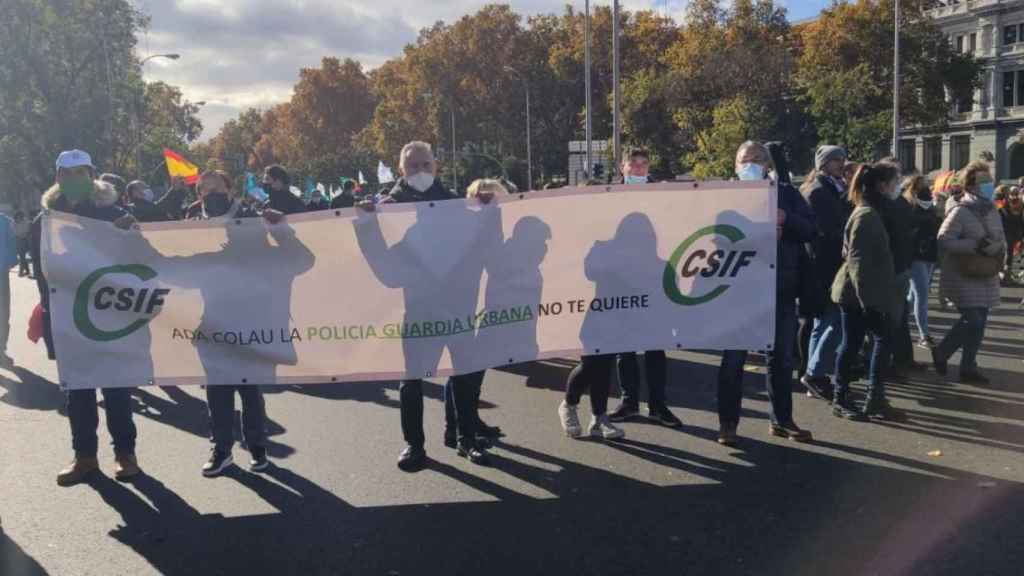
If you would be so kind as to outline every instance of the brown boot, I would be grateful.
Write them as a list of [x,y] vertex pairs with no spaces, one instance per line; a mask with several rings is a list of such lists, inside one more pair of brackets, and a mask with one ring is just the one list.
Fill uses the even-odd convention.
[[136,456],[133,454],[117,454],[115,457],[115,471],[114,476],[116,480],[124,482],[130,480],[139,475],[142,471],[138,465]]
[[76,456],[72,463],[58,474],[57,479],[57,485],[64,487],[72,486],[85,480],[93,473],[99,469],[98,461],[95,456],[84,457],[82,456]]

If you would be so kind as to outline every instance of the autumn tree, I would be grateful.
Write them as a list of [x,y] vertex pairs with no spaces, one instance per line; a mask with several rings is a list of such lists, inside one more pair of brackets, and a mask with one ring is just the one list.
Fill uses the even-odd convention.
[[[797,82],[823,140],[848,146],[853,157],[870,161],[889,149],[892,119],[894,0],[857,0],[840,2],[825,10],[817,20],[802,26],[798,32],[801,51]],[[981,68],[970,54],[957,53],[924,11],[933,4],[928,0],[901,0],[901,89],[900,111],[903,124],[925,126],[940,130],[947,124],[954,102],[969,97],[980,84]]]

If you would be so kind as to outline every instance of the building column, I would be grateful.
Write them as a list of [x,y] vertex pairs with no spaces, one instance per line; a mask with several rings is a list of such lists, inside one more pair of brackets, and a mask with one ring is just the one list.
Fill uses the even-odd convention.
[[918,171],[924,175],[925,171],[924,138],[921,136],[915,137],[915,163]]
[[941,149],[942,153],[941,156],[942,160],[941,162],[942,170],[947,171],[952,169],[951,148],[951,138],[949,134],[943,134],[942,137]]

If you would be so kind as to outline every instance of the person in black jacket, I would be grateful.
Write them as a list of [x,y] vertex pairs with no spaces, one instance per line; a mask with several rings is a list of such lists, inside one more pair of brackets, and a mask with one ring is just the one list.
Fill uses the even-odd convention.
[[140,222],[161,222],[179,220],[183,217],[182,204],[189,190],[176,180],[172,185],[171,189],[159,199],[155,201],[153,192],[144,181],[137,180],[128,184],[126,190],[126,209]]
[[1024,239],[1024,206],[1021,199],[1021,190],[1017,187],[1012,187],[1009,191],[1006,202],[999,210],[1002,221],[1007,247],[1005,269],[1002,275],[1004,281],[1008,286],[1014,283],[1013,276],[1014,272],[1013,268],[1015,247]]
[[913,244],[914,251],[911,264],[910,287],[908,295],[908,303],[913,312],[919,336],[919,346],[930,349],[936,345],[930,334],[928,319],[929,294],[934,270],[938,257],[937,235],[941,221],[937,212],[933,195],[925,177],[921,175],[914,175],[904,183],[903,196],[913,207],[913,226],[915,233]]
[[[914,258],[916,233],[913,206],[902,194],[892,199],[885,199],[881,206],[881,214],[889,238],[896,283],[892,292],[892,302],[889,319],[889,337],[891,357],[891,368],[899,373],[920,367],[913,361],[913,345],[910,333],[907,299],[910,284],[911,266]],[[898,167],[898,162],[893,159],[882,160]]]
[[[818,234],[811,244],[811,253],[818,289],[826,295],[843,261],[843,234],[851,208],[846,196],[846,186],[843,180],[843,170],[847,156],[845,150],[837,146],[822,146],[816,151],[815,162],[817,174],[815,179],[805,184],[803,192],[815,216]],[[836,354],[842,336],[841,332],[839,307],[827,299],[823,308],[815,320],[810,337],[806,373],[800,380],[811,394],[825,400],[831,398],[828,389],[829,375],[835,366]]]
[[[776,328],[774,350],[769,356],[768,393],[771,404],[769,433],[798,442],[811,441],[811,433],[800,428],[793,420],[792,401],[793,356],[797,327],[797,299],[802,278],[800,267],[802,246],[815,238],[817,230],[813,213],[805,200],[789,181],[787,164],[780,144],[773,144],[774,156],[763,144],[747,141],[737,150],[736,173],[743,180],[766,179],[773,168],[778,176],[778,264],[776,302]],[[739,421],[742,396],[743,368],[747,355],[746,350],[728,350],[723,353],[718,380],[718,408],[720,423],[719,444],[734,445],[739,441],[736,433]]]
[[330,208],[335,210],[354,207],[356,202],[355,197],[355,182],[346,178],[342,184],[342,189],[331,201]]
[[265,169],[262,184],[269,197],[265,207],[272,209],[283,214],[294,214],[306,212],[306,207],[302,200],[293,194],[290,189],[291,181],[289,173],[281,165],[271,165]]
[[[683,423],[669,409],[666,402],[665,389],[667,378],[667,359],[665,351],[661,350],[644,351],[644,364],[648,393],[648,416],[651,421],[670,428],[681,428]],[[622,422],[639,415],[639,361],[637,353],[631,352],[618,355],[617,360],[618,379],[622,393],[622,400],[619,406],[608,415],[610,422]],[[633,185],[650,183],[652,180],[649,173],[650,165],[649,154],[645,149],[634,148],[625,155],[622,162],[622,184]]]
[[[466,223],[471,225],[474,218],[499,218],[481,225],[481,236],[474,245],[476,249],[459,262],[457,274],[468,281],[454,285],[446,278],[435,278],[420,268],[422,258],[415,255],[414,240],[416,231],[414,226],[399,243],[388,247],[376,218],[360,218],[355,223],[359,246],[378,279],[386,286],[403,289],[407,319],[414,322],[432,311],[424,307],[430,303],[430,296],[440,290],[452,292],[452,302],[458,302],[467,314],[475,314],[480,282],[487,263],[487,252],[501,243],[500,215],[495,212],[466,212]],[[436,162],[430,145],[423,142],[411,142],[402,149],[399,166],[402,176],[389,193],[380,199],[379,204],[434,202],[458,198],[436,178]],[[400,382],[401,426],[407,446],[399,457],[398,466],[402,471],[413,472],[423,469],[427,463],[423,425],[423,379],[410,379]],[[483,445],[477,443],[477,431],[476,402],[471,374],[452,377],[451,387],[458,430],[457,453],[477,464],[487,464],[489,459]],[[464,334],[447,339],[434,339],[436,357],[428,358],[423,348],[417,349],[410,340],[403,341],[408,371],[433,372],[444,349],[448,350],[456,367],[472,350],[472,335]],[[356,206],[362,211],[372,213],[375,207],[372,202],[364,201]],[[481,203],[488,203],[492,196],[480,196]]]
[[[45,211],[66,213],[87,218],[111,222],[122,228],[129,228],[135,220],[118,205],[118,195],[113,185],[95,179],[95,170],[88,154],[79,150],[61,152],[57,160],[56,184],[43,195],[42,204]],[[57,483],[61,486],[70,486],[86,480],[99,469],[97,429],[98,425],[96,389],[76,389],[67,392],[67,413],[71,429],[74,461],[57,475]],[[116,465],[115,478],[123,482],[141,474],[135,454],[136,430],[132,417],[130,388],[102,388],[108,430],[113,438]],[[43,311],[44,337],[50,359],[56,359],[51,321],[50,288],[40,265],[35,272]],[[32,257],[35,262],[41,262],[42,227],[40,214],[34,221],[32,227]],[[104,362],[104,358],[97,358],[96,362]]]

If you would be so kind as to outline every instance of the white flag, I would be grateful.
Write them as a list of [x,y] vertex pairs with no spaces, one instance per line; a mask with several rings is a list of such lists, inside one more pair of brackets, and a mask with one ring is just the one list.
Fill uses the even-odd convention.
[[378,183],[383,184],[390,183],[395,181],[394,175],[390,168],[389,168],[381,161],[379,161],[378,172]]

